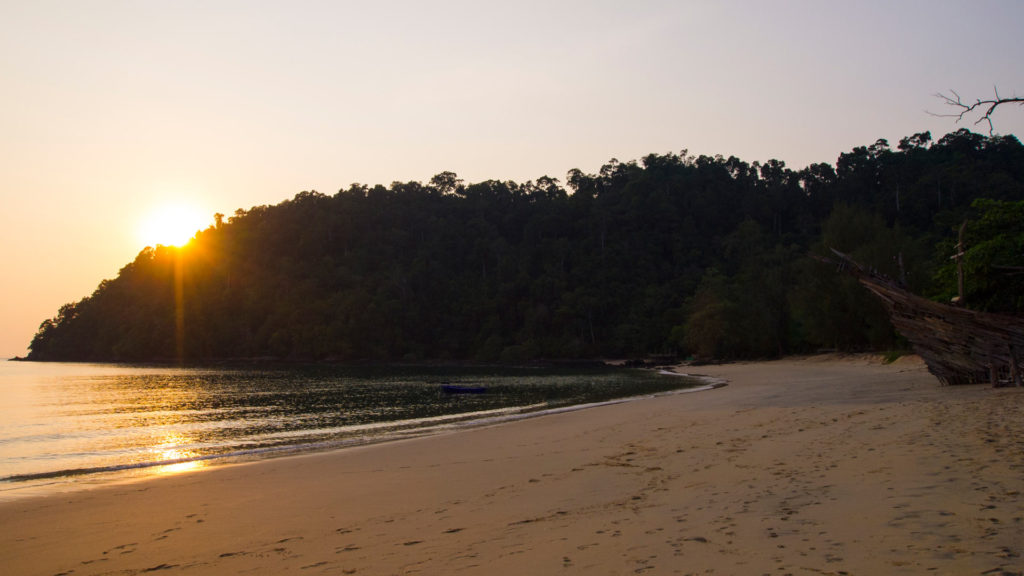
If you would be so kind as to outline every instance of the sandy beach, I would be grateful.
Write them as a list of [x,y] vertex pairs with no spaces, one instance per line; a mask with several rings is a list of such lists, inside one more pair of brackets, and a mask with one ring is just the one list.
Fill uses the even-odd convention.
[[0,573],[13,575],[158,574],[837,574],[1024,574],[1024,390],[940,386],[915,357],[884,364],[873,358],[831,356],[691,368],[692,372],[728,379],[729,386],[712,391],[659,397],[442,435],[333,452],[269,460],[0,504]]

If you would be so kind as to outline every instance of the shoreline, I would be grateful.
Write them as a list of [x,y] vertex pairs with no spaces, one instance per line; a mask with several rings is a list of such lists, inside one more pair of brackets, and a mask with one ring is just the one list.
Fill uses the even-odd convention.
[[[241,445],[235,449],[210,453],[198,453],[171,459],[127,461],[91,466],[56,468],[0,476],[0,503],[54,493],[65,493],[142,480],[150,476],[165,476],[168,470],[199,472],[220,466],[256,462],[267,459],[328,452],[459,431],[638,400],[658,395],[697,392],[712,389],[698,377],[690,376],[684,381],[668,378],[663,382],[674,382],[659,391],[633,391],[631,396],[600,396],[590,399],[557,400],[445,413],[402,420],[384,420],[309,430],[302,442],[292,442],[256,447]],[[632,369],[662,376],[688,376],[666,370]],[[624,370],[619,365],[603,364],[603,370]],[[514,367],[518,371],[526,368]]]
[[889,366],[867,357],[811,357],[776,361],[698,367],[705,375],[729,380],[728,386],[704,393],[668,395],[362,447],[284,457],[70,493],[0,503],[0,540],[8,569],[15,574],[186,573],[407,574],[464,572],[486,574],[757,573],[971,573],[1024,571],[1024,519],[1021,391],[978,387],[941,387],[918,360],[902,359]]

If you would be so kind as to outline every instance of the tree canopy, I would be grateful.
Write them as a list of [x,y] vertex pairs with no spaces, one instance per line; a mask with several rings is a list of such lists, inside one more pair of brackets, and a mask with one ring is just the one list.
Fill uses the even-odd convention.
[[650,154],[637,161],[610,160],[594,174],[570,169],[565,183],[547,176],[523,183],[492,180],[468,184],[451,172],[441,172],[428,182],[394,182],[390,186],[354,184],[330,196],[310,190],[274,206],[257,206],[217,221],[182,248],[149,247],[89,296],[61,307],[54,318],[44,321],[31,344],[30,359],[98,361],[187,360],[266,357],[311,360],[362,361],[469,360],[499,362],[608,356],[675,355],[724,358],[763,357],[819,349],[887,349],[901,344],[882,310],[860,286],[807,256],[832,246],[905,282],[914,292],[944,299],[950,296],[949,261],[961,221],[969,220],[968,268],[974,278],[966,305],[1020,314],[1024,287],[1020,206],[1024,203],[1024,146],[1013,136],[984,136],[962,129],[933,142],[928,132],[902,138],[894,150],[885,139],[840,155],[834,167],[824,162],[793,171],[780,161],[754,162],[681,153]]

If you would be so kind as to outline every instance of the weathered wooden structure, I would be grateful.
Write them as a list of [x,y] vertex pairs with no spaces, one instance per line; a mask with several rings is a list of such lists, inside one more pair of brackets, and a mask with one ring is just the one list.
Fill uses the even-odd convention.
[[915,351],[926,363],[930,372],[946,385],[972,384],[989,382],[996,386],[1009,385],[1022,386],[1021,361],[1024,356],[1024,318],[975,311],[928,300],[909,292],[892,279],[859,264],[844,254],[832,250],[840,258],[843,268],[855,276],[861,284],[881,299],[887,309],[894,328],[909,341]]

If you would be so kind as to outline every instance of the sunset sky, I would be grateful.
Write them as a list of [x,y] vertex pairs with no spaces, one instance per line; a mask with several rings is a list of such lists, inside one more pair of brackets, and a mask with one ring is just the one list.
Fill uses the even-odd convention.
[[[989,129],[928,114],[949,112],[934,94],[954,89],[966,98],[1024,95],[1024,2],[1015,0],[931,1],[516,1],[110,1],[0,0],[0,243],[4,264],[0,269],[0,356],[22,355],[41,321],[55,315],[59,305],[81,299],[134,258],[154,230],[151,213],[161,206],[200,213],[196,228],[212,224],[214,213],[280,202],[306,189],[331,194],[351,184],[419,180],[449,169],[468,182],[490,179],[525,181],[547,175],[562,179],[572,167],[593,173],[612,157],[625,161],[656,152],[735,155],[748,162],[777,158],[796,170],[814,162],[830,162],[853,147],[930,130],[935,139],[961,127]],[[1024,135],[1024,106],[1006,107],[995,118],[997,133]]]

